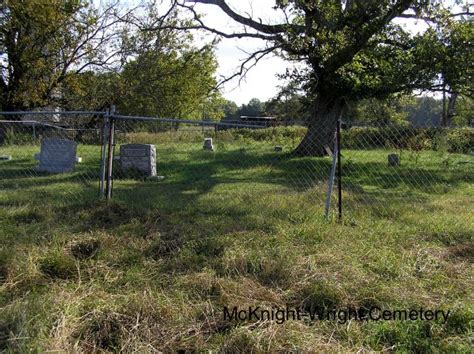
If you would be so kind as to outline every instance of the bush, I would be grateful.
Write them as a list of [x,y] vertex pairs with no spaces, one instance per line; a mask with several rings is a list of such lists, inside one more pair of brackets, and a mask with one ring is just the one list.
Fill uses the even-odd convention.
[[257,141],[264,141],[284,139],[290,139],[303,138],[306,133],[307,129],[305,127],[297,126],[293,126],[291,127],[275,127],[260,129],[238,129],[232,130],[232,135],[237,137],[251,139]]
[[447,131],[447,139],[448,151],[451,152],[467,153],[471,152],[474,148],[474,129],[466,127],[462,128],[457,128]]
[[399,149],[422,150],[443,150],[454,153],[469,153],[474,147],[474,130],[471,128],[454,128],[450,129],[440,128],[424,128],[402,127],[356,127],[342,131],[342,144],[343,148],[357,149],[378,148],[387,147]]

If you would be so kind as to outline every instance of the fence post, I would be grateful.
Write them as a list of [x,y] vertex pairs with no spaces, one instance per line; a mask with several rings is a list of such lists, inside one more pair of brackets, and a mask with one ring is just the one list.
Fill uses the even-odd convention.
[[341,136],[340,132],[341,128],[341,116],[339,116],[337,123],[336,139],[337,143],[337,167],[338,197],[338,220],[341,221],[342,217],[342,178],[341,155]]
[[107,135],[109,126],[109,112],[108,108],[103,116],[103,122],[101,130],[101,158],[100,181],[100,197],[103,198],[105,197],[105,187],[106,165],[106,146],[108,139]]
[[110,201],[112,196],[112,176],[113,168],[114,146],[114,139],[115,121],[114,123],[115,106],[111,106],[109,117],[109,123],[108,130],[109,128],[108,137],[108,157],[107,162],[106,185],[106,197],[107,201]]
[[337,151],[339,147],[338,145],[337,138],[337,132],[335,135],[334,145],[334,149],[332,158],[333,160],[329,178],[327,195],[326,199],[325,208],[324,214],[326,218],[328,218],[331,201],[332,194],[336,168],[337,158]]

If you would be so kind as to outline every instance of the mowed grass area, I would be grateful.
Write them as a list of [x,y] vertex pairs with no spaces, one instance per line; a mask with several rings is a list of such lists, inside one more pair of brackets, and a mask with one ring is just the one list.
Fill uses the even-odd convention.
[[[14,161],[0,162],[0,219],[0,349],[8,351],[112,351],[205,350],[254,351],[296,350],[329,351],[387,350],[394,351],[472,351],[474,228],[472,208],[474,198],[472,156],[431,151],[402,153],[402,166],[395,168],[386,167],[388,149],[343,151],[345,216],[343,223],[321,217],[331,162],[329,158],[298,158],[272,151],[276,141],[216,141],[217,152],[202,152],[200,141],[170,141],[165,144],[158,140],[157,144],[158,174],[166,177],[161,181],[133,179],[116,169],[112,204],[97,201],[99,146],[79,146],[78,153],[84,160],[73,173],[49,176],[30,173],[38,147],[0,146],[0,154],[13,154]],[[250,306],[311,309],[379,306],[383,309],[440,309],[452,311],[447,321],[310,321],[228,321],[223,319],[223,306],[245,308]],[[284,141],[287,152],[297,141]]]

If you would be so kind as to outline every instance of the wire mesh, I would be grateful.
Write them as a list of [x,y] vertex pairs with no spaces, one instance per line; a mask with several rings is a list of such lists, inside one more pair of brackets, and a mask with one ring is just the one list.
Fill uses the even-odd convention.
[[[249,205],[256,200],[267,209],[265,213],[254,213],[253,218],[265,218],[269,209],[276,215],[290,209],[295,211],[290,215],[279,215],[297,222],[299,217],[322,216],[327,206],[330,219],[337,215],[337,175],[335,168],[335,127],[312,131],[308,142],[308,130],[304,125],[278,126],[273,123],[248,120],[212,122],[112,115],[114,124],[111,181],[113,199],[131,206],[152,206],[175,212],[183,212],[192,205],[213,217],[220,215],[237,215],[242,212],[242,206]],[[374,124],[362,126],[345,123],[341,133],[342,200],[344,220],[354,221],[363,216],[391,218],[407,207],[415,213],[430,213],[440,200],[456,199],[457,193],[472,192],[472,188],[456,188],[474,183],[473,129],[416,128]],[[64,205],[97,200],[100,196],[101,181],[106,174],[109,116],[103,112],[4,112],[0,117],[0,196],[2,205],[28,203],[33,200]],[[144,151],[127,156],[127,148],[136,149],[138,145]],[[300,148],[306,136],[306,145]]]
[[19,205],[33,203],[40,203],[66,206],[76,203],[84,203],[98,198],[99,192],[99,180],[101,161],[102,128],[104,120],[102,112],[0,112],[0,201],[2,205]]
[[[474,132],[473,128],[419,128],[373,123],[369,125],[347,124],[342,134],[343,199],[348,218],[355,218],[361,215],[369,215],[373,217],[397,218],[401,211],[410,210],[413,216],[421,220],[424,214],[440,212],[443,207],[459,199],[460,194],[472,193],[474,162],[473,150]],[[457,222],[453,218],[452,225]]]
[[[202,211],[211,215],[238,214],[241,206],[250,203],[256,198],[278,213],[278,209],[275,204],[278,196],[284,195],[287,202],[293,204],[295,211],[302,207],[314,210],[314,215],[322,215],[328,180],[331,164],[331,158],[294,157],[291,152],[298,144],[306,129],[302,126],[286,127],[268,127],[259,124],[249,125],[249,122],[200,122],[118,117],[115,121],[115,158],[113,178],[113,198],[131,204],[146,204],[158,206],[163,209],[184,210],[188,205],[197,203]],[[124,163],[124,150],[131,144],[152,144],[156,150],[156,176],[151,177],[135,168]],[[259,214],[251,216],[258,219]]]

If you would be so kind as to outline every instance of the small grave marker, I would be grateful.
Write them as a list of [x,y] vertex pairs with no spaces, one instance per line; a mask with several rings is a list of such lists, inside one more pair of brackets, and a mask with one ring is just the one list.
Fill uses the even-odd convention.
[[325,152],[329,155],[328,156],[332,158],[333,157],[333,153],[331,149],[328,145],[324,145]]
[[388,165],[391,166],[399,166],[400,164],[400,162],[399,155],[395,154],[389,154],[388,157]]
[[205,138],[204,141],[203,149],[205,150],[214,151],[214,148],[212,138]]
[[277,152],[282,152],[283,150],[283,146],[279,145],[277,145],[274,147],[274,151]]
[[12,160],[12,155],[0,155],[0,161],[8,161]]
[[156,168],[156,150],[155,145],[149,144],[125,144],[120,146],[120,162],[122,169],[126,170],[131,169],[135,169],[147,176],[150,177],[156,176],[157,173]]

